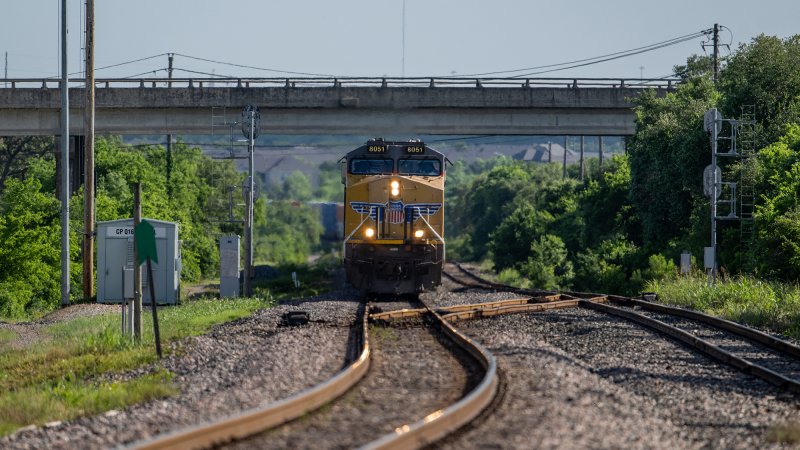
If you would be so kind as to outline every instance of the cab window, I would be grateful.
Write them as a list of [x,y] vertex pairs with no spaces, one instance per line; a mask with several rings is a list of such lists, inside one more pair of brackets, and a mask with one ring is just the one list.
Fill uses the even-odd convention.
[[359,175],[382,174],[392,174],[393,168],[393,159],[358,158],[350,160],[350,173]]
[[437,159],[402,159],[398,161],[398,173],[404,175],[436,176],[441,175],[441,162]]

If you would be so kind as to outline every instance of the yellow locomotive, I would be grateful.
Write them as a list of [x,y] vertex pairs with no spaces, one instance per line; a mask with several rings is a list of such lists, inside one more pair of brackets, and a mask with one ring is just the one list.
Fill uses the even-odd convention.
[[344,218],[344,261],[348,282],[365,292],[376,294],[411,294],[432,290],[441,284],[441,272],[445,257],[444,224],[444,207],[445,156],[417,140],[394,142],[374,139],[346,154],[343,172],[345,213]]

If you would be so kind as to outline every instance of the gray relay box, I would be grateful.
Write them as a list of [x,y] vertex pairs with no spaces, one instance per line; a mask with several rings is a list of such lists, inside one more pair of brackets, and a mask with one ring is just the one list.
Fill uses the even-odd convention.
[[236,235],[232,236],[222,236],[220,240],[220,298],[233,297],[239,297],[240,293],[240,237]]
[[[97,303],[122,303],[123,299],[133,299],[133,274],[134,270],[133,241],[133,218],[97,223]],[[181,266],[181,258],[177,223],[146,219],[153,225],[155,232],[158,263],[153,263],[154,288],[157,304],[175,304],[179,297]],[[142,302],[146,304],[151,303],[146,270],[142,270]]]

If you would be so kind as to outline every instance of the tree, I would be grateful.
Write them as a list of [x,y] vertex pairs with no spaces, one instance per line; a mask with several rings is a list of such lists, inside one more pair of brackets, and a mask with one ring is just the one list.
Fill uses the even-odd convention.
[[539,212],[527,203],[519,207],[508,217],[503,220],[490,236],[489,247],[492,252],[495,270],[500,270],[514,266],[527,260],[531,254],[531,244],[541,235],[545,232],[547,224],[553,220],[552,216],[546,212]]
[[556,290],[563,288],[569,285],[573,276],[573,263],[569,261],[566,248],[562,240],[557,236],[550,234],[545,234],[532,242],[530,248],[530,255],[520,267],[519,272],[528,279],[533,286],[543,289]]
[[642,224],[642,241],[646,248],[658,251],[671,240],[692,229],[690,219],[695,203],[704,198],[702,192],[702,175],[704,167],[710,163],[709,139],[703,128],[703,113],[716,104],[719,97],[709,79],[700,78],[688,81],[678,87],[676,91],[659,99],[653,90],[643,93],[636,101],[636,132],[630,141],[629,156],[631,175],[630,199]]
[[9,179],[0,200],[0,254],[0,316],[21,318],[31,310],[48,310],[58,306],[60,297],[60,226],[59,217],[60,205],[54,195],[40,192],[41,184],[35,179],[20,180]]
[[766,36],[762,34],[754,38],[750,44],[741,44],[737,51],[731,56],[725,70],[721,72],[719,89],[724,94],[720,105],[725,117],[738,118],[743,106],[754,105],[763,141],[769,143],[777,141],[783,133],[785,124],[800,122],[800,34],[783,39],[773,36]]
[[800,124],[795,124],[787,127],[785,135],[777,142],[761,150],[756,159],[757,188],[763,203],[757,205],[755,216],[758,231],[756,243],[757,267],[763,275],[796,281],[800,275]]
[[25,136],[20,137],[0,137],[0,192],[2,192],[8,178],[12,178],[23,179],[32,159],[43,157],[53,150],[53,137]]
[[323,201],[339,202],[343,201],[344,191],[341,176],[342,178],[341,165],[332,161],[328,161],[320,164],[319,183],[314,195],[316,199]]

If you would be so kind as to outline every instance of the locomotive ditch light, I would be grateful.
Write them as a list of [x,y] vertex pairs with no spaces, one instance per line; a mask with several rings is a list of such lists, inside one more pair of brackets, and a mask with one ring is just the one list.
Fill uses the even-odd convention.
[[375,230],[372,228],[367,228],[365,231],[365,236],[368,238],[372,238],[375,234]]
[[424,231],[420,229],[414,232],[414,236],[417,238],[422,238],[424,235]]

